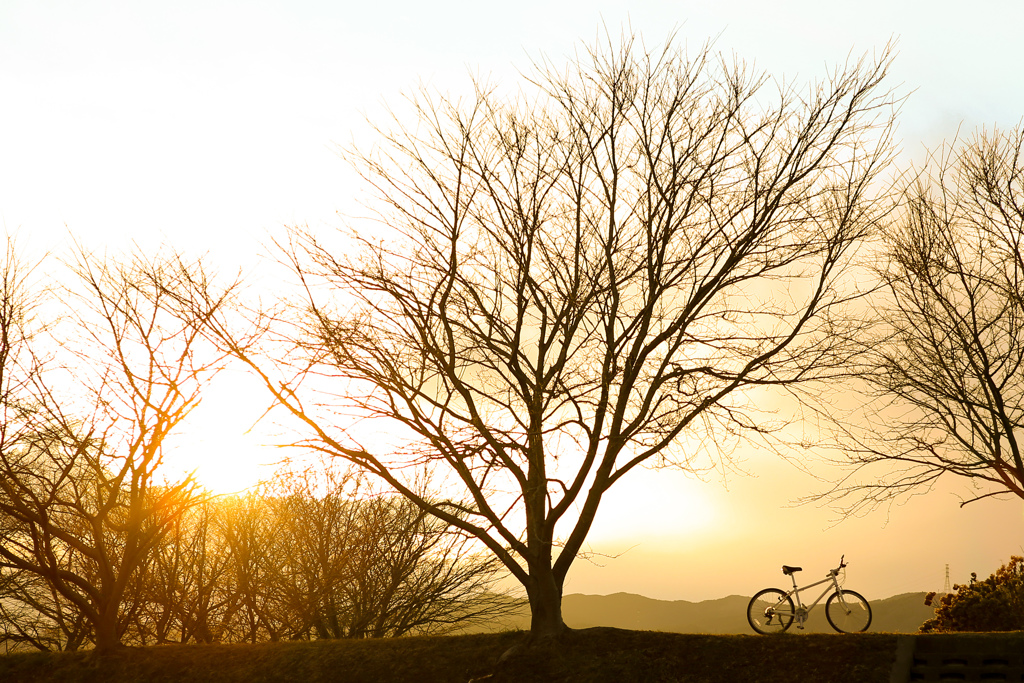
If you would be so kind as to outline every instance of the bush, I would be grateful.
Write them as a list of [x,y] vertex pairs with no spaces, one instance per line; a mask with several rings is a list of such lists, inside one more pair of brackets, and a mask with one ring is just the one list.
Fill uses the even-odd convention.
[[[972,573],[970,583],[965,585],[954,585],[954,592],[943,595],[933,618],[925,622],[920,629],[921,633],[940,632],[962,632],[1015,631],[1024,630],[1024,557],[1013,556],[1007,564],[1001,567],[987,579],[978,582],[976,573]],[[925,603],[930,605],[936,593],[929,593]]]

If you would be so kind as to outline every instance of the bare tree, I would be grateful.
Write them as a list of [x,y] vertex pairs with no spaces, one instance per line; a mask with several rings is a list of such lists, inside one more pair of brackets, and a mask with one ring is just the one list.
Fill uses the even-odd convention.
[[88,644],[91,633],[90,626],[80,611],[65,599],[37,574],[26,571],[6,570],[0,572],[0,640],[6,653],[34,649],[44,651],[75,651]]
[[365,547],[358,546],[357,503],[351,498],[359,493],[358,484],[348,472],[341,472],[334,466],[292,472],[268,491],[268,499],[280,524],[281,532],[276,540],[280,555],[279,582],[289,612],[294,615],[295,635],[306,638],[343,638],[349,636],[352,606],[344,587],[349,584],[354,558],[365,551]]
[[[888,161],[893,98],[879,89],[890,58],[854,64],[801,93],[703,49],[692,59],[675,47],[650,52],[630,39],[585,54],[566,69],[540,65],[518,97],[480,86],[469,104],[424,95],[411,99],[416,118],[380,132],[381,142],[371,151],[350,153],[375,192],[377,221],[357,224],[347,245],[335,248],[307,231],[296,230],[284,251],[305,287],[305,328],[291,337],[296,354],[284,356],[280,338],[262,361],[252,339],[232,331],[223,293],[197,275],[179,300],[208,323],[207,332],[260,372],[269,390],[309,431],[296,445],[345,459],[379,477],[422,509],[477,539],[523,584],[530,602],[534,637],[562,633],[561,590],[609,488],[644,462],[701,467],[697,442],[704,440],[708,457],[726,463],[728,435],[764,432],[770,427],[749,393],[769,386],[791,391],[846,373],[858,322],[846,314],[850,299],[860,294],[843,275],[858,242],[875,227],[883,206],[871,187]],[[421,466],[434,471],[449,498],[426,497],[413,484]],[[374,445],[353,425],[360,417],[380,433]],[[288,337],[281,319],[265,320],[270,332]]]
[[0,262],[0,412],[0,450],[5,451],[16,447],[30,431],[35,407],[32,388],[40,373],[40,360],[34,354],[32,339],[45,331],[46,326],[40,322],[37,312],[44,299],[44,293],[32,280],[35,266],[24,262],[13,237],[7,236]]
[[504,615],[516,607],[517,602],[495,586],[499,563],[493,555],[481,554],[473,538],[454,530],[445,522],[427,513],[410,500],[392,495],[353,502],[356,514],[347,579],[341,590],[349,613],[345,636],[352,638],[371,637],[375,638],[442,633]]
[[[0,453],[11,453],[21,448],[30,434],[35,410],[31,388],[38,378],[40,362],[33,353],[31,338],[44,331],[36,313],[45,296],[32,280],[34,268],[25,262],[13,238],[7,235],[0,263]],[[65,617],[68,612],[58,596],[52,594],[37,576],[0,565],[0,636],[5,648],[33,647],[39,649],[76,649],[85,638],[75,636],[81,630],[69,623],[78,622],[75,616]],[[17,524],[0,515],[0,545],[18,534]]]
[[[47,326],[40,320],[46,315],[40,313],[48,294],[33,276],[38,265],[27,263],[11,236],[7,236],[0,266],[0,412],[0,451],[6,461],[23,453],[36,437],[40,409],[35,390],[41,380],[42,360],[36,355],[33,342],[45,334]],[[17,649],[26,647],[44,650],[75,650],[88,642],[91,630],[78,610],[35,573],[16,568],[0,561],[0,626],[5,647]],[[17,520],[0,514],[0,545],[24,543],[26,538]]]
[[[154,270],[140,261],[119,266],[100,262],[81,250],[74,270],[82,287],[65,292],[72,329],[58,328],[63,335],[48,342],[55,355],[73,349],[75,357],[62,356],[42,370],[34,368],[30,383],[23,383],[17,397],[23,407],[17,439],[6,439],[0,452],[0,515],[5,533],[0,549],[0,569],[36,576],[85,619],[98,652],[116,648],[139,602],[137,575],[176,517],[195,501],[195,484],[189,479],[169,485],[156,479],[164,438],[198,402],[201,384],[220,365],[219,355],[206,355],[194,327],[164,313],[159,299],[165,292],[147,277]],[[16,404],[13,397],[5,402],[5,408]]]
[[283,561],[279,554],[280,521],[275,517],[270,502],[257,492],[250,492],[244,495],[221,499],[221,508],[218,515],[219,532],[223,537],[228,556],[227,583],[226,589],[232,597],[225,638],[233,642],[277,641],[292,635],[292,620],[286,609],[279,571]]
[[494,585],[501,565],[490,554],[482,554],[471,538],[426,513],[404,498],[372,491],[362,475],[323,464],[294,474],[268,490],[266,499],[278,523],[274,541],[280,564],[275,583],[284,596],[285,612],[292,615],[292,637],[345,638],[377,638],[448,631],[505,614],[517,603]]
[[153,551],[146,570],[142,575],[143,588],[141,594],[145,604],[135,615],[131,634],[139,643],[209,643],[222,641],[237,606],[237,598],[228,579],[231,559],[225,539],[218,531],[217,521],[223,507],[230,506],[216,498],[206,498],[174,519],[172,528]]
[[946,474],[968,479],[976,489],[962,504],[990,496],[1010,494],[1024,498],[1024,180],[1024,128],[979,133],[972,140],[943,147],[931,157],[923,172],[905,190],[902,218],[886,234],[888,260],[879,273],[888,294],[878,305],[878,318],[886,326],[884,339],[874,339],[867,353],[872,371],[867,378],[872,394],[865,416],[841,433],[842,462],[854,469],[832,494],[851,510],[925,490]]

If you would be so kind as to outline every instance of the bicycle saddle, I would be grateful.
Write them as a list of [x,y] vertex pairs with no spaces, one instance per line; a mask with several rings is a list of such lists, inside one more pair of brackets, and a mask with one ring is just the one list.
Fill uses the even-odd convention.
[[798,567],[783,565],[782,572],[786,575],[792,575],[793,573],[801,571],[803,567]]

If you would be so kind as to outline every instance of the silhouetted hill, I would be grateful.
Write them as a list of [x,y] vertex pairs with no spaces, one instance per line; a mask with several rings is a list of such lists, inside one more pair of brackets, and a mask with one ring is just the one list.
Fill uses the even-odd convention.
[[920,592],[900,594],[879,602],[883,609],[876,613],[871,627],[871,631],[900,633],[905,632],[916,632],[925,621],[934,617],[934,606],[930,607],[923,605],[926,593]]
[[[698,602],[657,600],[629,593],[618,593],[608,596],[576,594],[566,595],[563,599],[563,617],[567,625],[575,629],[603,626],[632,630],[645,630],[682,633],[726,634],[748,634],[753,632],[745,619],[749,596],[734,595],[718,599]],[[933,616],[933,608],[924,605],[925,592],[903,594],[880,600],[868,598],[872,608],[871,632],[916,633],[922,623]],[[529,609],[524,609],[493,625],[492,629],[529,629]],[[823,600],[811,613],[805,632],[833,632],[824,617]]]
[[657,600],[627,593],[620,593],[606,596],[574,594],[565,597],[563,601],[563,613],[566,623],[573,628],[587,628],[595,626],[610,626],[633,630],[654,630],[668,632],[721,634],[746,632],[750,629],[746,622],[745,611],[750,597],[736,595],[718,599],[699,602]]

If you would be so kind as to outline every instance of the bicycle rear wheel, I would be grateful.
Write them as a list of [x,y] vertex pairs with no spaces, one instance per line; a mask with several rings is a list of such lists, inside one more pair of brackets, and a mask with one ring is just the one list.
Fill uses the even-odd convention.
[[872,618],[871,607],[865,598],[857,592],[843,589],[841,593],[837,592],[832,594],[828,599],[825,606],[826,617],[830,625],[837,631],[843,633],[854,633],[866,631],[870,625]]
[[759,592],[753,597],[748,605],[747,616],[749,624],[757,633],[764,634],[780,633],[786,631],[794,620],[795,610],[793,601],[786,592],[779,589],[769,588]]

